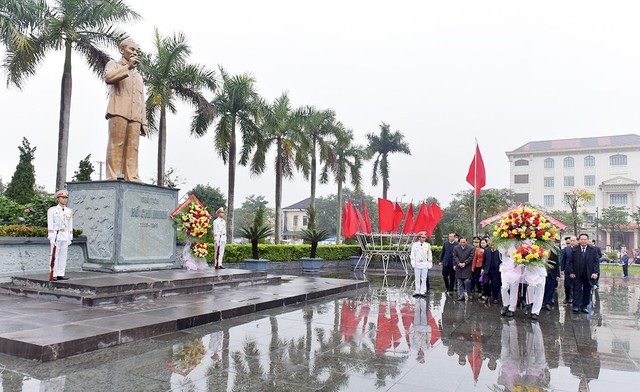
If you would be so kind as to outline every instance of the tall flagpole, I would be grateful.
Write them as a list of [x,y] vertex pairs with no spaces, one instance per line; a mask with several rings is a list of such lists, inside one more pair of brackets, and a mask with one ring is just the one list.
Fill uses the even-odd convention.
[[473,202],[473,230],[472,235],[475,236],[477,235],[476,230],[477,232],[477,215],[476,211],[477,207],[477,193],[476,189],[477,185],[477,159],[478,159],[477,155],[478,147],[477,138],[475,139],[474,160],[473,158],[474,166],[474,186],[473,193],[474,197]]

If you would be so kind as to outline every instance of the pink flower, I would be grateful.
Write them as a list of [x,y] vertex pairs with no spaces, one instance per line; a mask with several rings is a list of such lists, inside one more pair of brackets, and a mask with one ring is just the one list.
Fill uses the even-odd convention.
[[31,212],[30,209],[28,209],[28,208],[23,211],[26,213],[30,213]]

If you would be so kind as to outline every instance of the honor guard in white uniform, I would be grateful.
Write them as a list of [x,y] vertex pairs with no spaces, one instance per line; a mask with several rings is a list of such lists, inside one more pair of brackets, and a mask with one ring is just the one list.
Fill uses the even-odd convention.
[[222,265],[223,258],[225,245],[227,240],[226,235],[226,222],[224,218],[224,211],[221,206],[216,212],[218,216],[213,223],[213,230],[215,250],[215,256],[214,261],[215,269],[225,269]]
[[432,251],[430,245],[426,240],[426,233],[421,232],[418,237],[418,241],[413,243],[411,249],[410,258],[411,264],[414,269],[415,275],[415,292],[414,297],[419,297],[421,296],[426,297],[427,291],[428,270],[433,266],[432,257]]
[[47,214],[48,237],[51,247],[51,252],[53,252],[54,244],[56,245],[53,275],[55,280],[66,280],[65,273],[68,247],[71,243],[73,238],[73,224],[72,222],[73,212],[70,208],[66,207],[68,200],[68,194],[67,190],[59,190],[55,195],[58,202],[57,205],[48,209]]

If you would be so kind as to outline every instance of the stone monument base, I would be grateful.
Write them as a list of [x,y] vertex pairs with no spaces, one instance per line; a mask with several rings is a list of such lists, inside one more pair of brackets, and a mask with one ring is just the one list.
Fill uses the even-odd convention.
[[87,239],[87,262],[82,265],[82,270],[108,272],[129,272],[179,268],[176,249],[176,232],[169,214],[174,211],[178,204],[178,190],[150,185],[119,181],[94,181],[90,182],[73,182],[66,184],[69,191],[69,207],[74,210],[73,222],[74,228],[82,230]]

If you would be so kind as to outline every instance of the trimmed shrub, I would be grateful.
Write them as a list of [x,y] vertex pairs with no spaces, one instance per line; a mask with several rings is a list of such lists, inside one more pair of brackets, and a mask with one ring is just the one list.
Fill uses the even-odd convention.
[[[288,245],[258,244],[259,250],[261,257],[273,261],[285,262],[290,261],[298,261],[303,257],[307,257],[310,253],[311,245]],[[317,251],[317,256],[329,260],[346,260],[351,256],[356,256],[360,255],[360,247],[357,245],[319,245]],[[245,259],[252,259],[251,244],[228,244],[225,248],[224,262],[229,263],[241,263]],[[213,252],[210,252],[207,258],[208,263],[213,263]],[[213,243],[208,245],[213,247]]]

